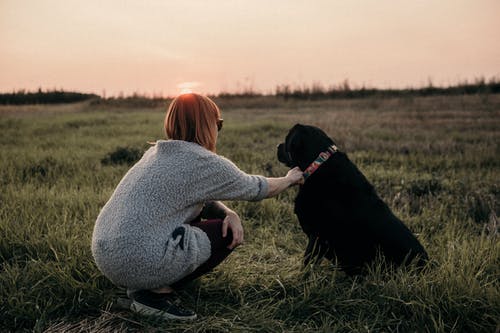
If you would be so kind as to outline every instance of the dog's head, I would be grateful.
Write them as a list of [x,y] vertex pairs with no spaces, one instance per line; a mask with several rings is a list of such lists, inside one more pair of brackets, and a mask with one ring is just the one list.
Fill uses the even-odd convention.
[[305,170],[318,156],[322,152],[328,149],[334,142],[319,128],[312,126],[297,124],[291,128],[285,140],[285,142],[278,145],[277,150],[278,160],[291,168],[297,166],[302,170]]

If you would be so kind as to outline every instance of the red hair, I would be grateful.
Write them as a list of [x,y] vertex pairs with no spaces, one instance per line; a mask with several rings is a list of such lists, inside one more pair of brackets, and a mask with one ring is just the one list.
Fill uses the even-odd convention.
[[164,123],[165,134],[168,139],[178,140],[182,140],[196,143],[213,152],[216,150],[217,128],[217,123],[220,118],[220,110],[210,98],[192,93],[180,95],[173,100],[169,106]]

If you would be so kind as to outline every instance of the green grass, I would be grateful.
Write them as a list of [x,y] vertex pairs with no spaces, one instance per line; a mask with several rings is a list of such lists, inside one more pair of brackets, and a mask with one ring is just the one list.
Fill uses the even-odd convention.
[[303,269],[300,263],[306,240],[293,213],[295,189],[259,203],[230,202],[244,222],[246,242],[213,272],[196,281],[180,292],[185,305],[198,313],[199,319],[190,323],[156,321],[113,308],[112,304],[123,291],[112,285],[95,267],[90,250],[92,228],[98,213],[130,165],[105,164],[103,160],[120,146],[144,151],[148,146],[146,141],[162,138],[163,109],[110,109],[82,104],[72,106],[0,107],[0,330],[69,331],[248,331],[296,332],[341,331],[493,332],[500,330],[500,245],[498,233],[500,178],[500,95],[484,96],[289,102],[261,99],[247,108],[232,100],[228,105],[221,101],[225,124],[218,141],[218,152],[231,159],[246,172],[275,176],[285,175],[286,169],[276,159],[275,150],[293,124],[299,122],[321,126],[354,161],[394,211],[413,230],[429,252],[431,263],[422,273],[410,269],[384,273],[377,262],[365,278],[350,279],[329,263]]

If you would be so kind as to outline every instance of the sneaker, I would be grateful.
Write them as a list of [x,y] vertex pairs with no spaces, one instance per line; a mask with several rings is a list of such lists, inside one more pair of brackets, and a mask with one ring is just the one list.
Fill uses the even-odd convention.
[[197,315],[192,311],[183,308],[175,304],[172,296],[164,293],[162,294],[152,292],[148,290],[139,290],[130,293],[129,295],[132,300],[130,307],[131,310],[140,314],[158,317],[163,319],[192,320],[196,319]]

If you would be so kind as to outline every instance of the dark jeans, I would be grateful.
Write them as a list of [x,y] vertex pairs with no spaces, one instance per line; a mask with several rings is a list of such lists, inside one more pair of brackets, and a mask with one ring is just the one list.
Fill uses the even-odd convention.
[[199,218],[189,224],[199,228],[207,234],[211,244],[211,254],[208,260],[201,265],[194,271],[180,280],[171,285],[172,288],[177,289],[186,283],[193,280],[210,271],[222,262],[232,251],[226,247],[232,242],[232,233],[230,229],[228,229],[226,237],[222,237],[222,219],[217,219],[201,220]]

